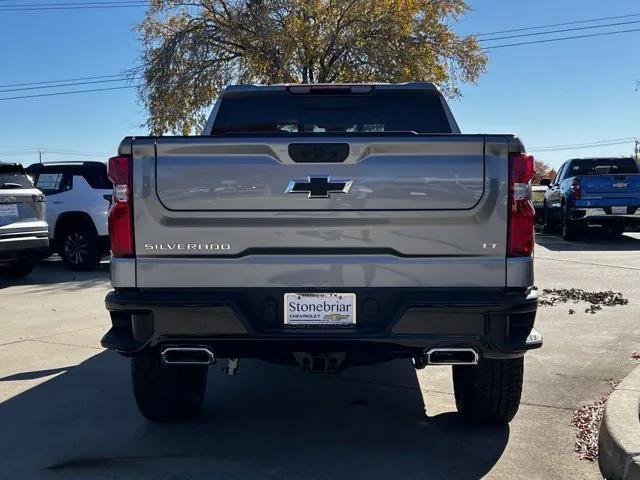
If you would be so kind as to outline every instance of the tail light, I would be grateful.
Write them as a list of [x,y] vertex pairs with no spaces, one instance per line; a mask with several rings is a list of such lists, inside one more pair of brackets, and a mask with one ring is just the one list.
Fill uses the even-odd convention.
[[112,203],[108,215],[109,232],[112,254],[116,257],[129,257],[134,256],[133,206],[131,190],[132,168],[132,156],[123,155],[110,158],[108,162],[108,176],[114,186],[113,190]]
[[581,186],[580,181],[578,178],[574,179],[572,184],[571,187],[572,195],[574,200],[579,200],[581,197]]
[[534,174],[534,156],[522,153],[514,153],[509,155],[509,201],[508,234],[508,256],[525,256],[533,254],[534,242],[535,211],[530,200],[531,191],[530,184]]

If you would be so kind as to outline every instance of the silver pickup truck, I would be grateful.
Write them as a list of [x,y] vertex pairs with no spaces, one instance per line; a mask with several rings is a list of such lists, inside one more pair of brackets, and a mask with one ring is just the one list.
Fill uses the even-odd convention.
[[220,96],[201,137],[126,137],[108,166],[115,193],[110,215],[112,290],[105,299],[113,324],[101,344],[131,358],[135,398],[143,415],[153,421],[179,420],[193,415],[201,407],[207,378],[207,366],[226,358],[228,374],[236,374],[240,357],[300,366],[309,372],[334,373],[348,367],[402,358],[413,359],[416,369],[432,365],[452,365],[457,409],[470,421],[509,423],[518,409],[522,385],[524,353],[543,344],[534,324],[538,298],[533,283],[534,210],[529,199],[534,162],[515,135],[462,135],[442,95],[431,83],[394,84],[231,86]]

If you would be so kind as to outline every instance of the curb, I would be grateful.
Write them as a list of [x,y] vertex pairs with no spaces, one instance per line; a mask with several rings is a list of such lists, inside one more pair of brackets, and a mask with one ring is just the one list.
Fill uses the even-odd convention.
[[602,475],[609,480],[640,480],[640,367],[637,367],[617,386],[608,399],[599,433],[599,457],[598,462]]

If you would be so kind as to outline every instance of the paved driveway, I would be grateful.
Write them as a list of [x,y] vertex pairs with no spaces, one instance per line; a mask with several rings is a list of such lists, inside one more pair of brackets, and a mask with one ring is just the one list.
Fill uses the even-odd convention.
[[138,415],[131,393],[127,359],[101,349],[98,342],[108,323],[102,303],[108,287],[108,265],[97,272],[79,274],[66,271],[58,262],[50,261],[39,266],[30,278],[16,285],[0,285],[0,478],[258,479],[326,479],[523,478],[599,478],[595,464],[579,460],[573,452],[574,432],[570,424],[573,410],[607,392],[610,379],[623,376],[635,365],[629,355],[639,347],[640,289],[640,234],[628,234],[617,242],[595,233],[583,242],[570,244],[552,236],[538,236],[536,283],[542,288],[611,289],[622,292],[631,300],[628,306],[608,307],[593,315],[573,306],[577,313],[569,316],[567,305],[540,308],[538,326],[545,336],[545,347],[527,356],[524,401],[516,420],[507,428],[468,427],[460,423],[455,412],[449,368],[431,367],[416,373],[408,360],[352,369],[339,376],[306,375],[295,369],[246,360],[236,378],[222,375],[219,364],[212,369],[202,418],[195,422],[168,426],[150,425]]

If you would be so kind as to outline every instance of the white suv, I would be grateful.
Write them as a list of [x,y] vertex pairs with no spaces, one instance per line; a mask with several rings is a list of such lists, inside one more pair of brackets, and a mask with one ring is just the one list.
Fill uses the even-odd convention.
[[62,162],[56,163],[33,164],[26,169],[26,173],[32,178],[35,185],[46,195],[47,205],[47,218],[50,228],[51,252],[57,252],[71,270],[89,270],[97,267],[102,257],[109,253],[109,241],[107,221],[107,213],[112,199],[112,185],[107,176],[106,164],[99,162]]

